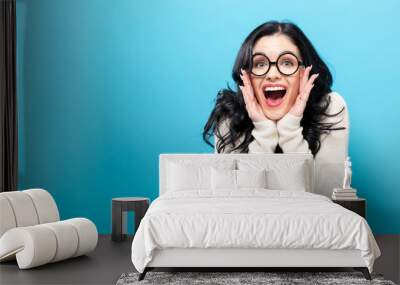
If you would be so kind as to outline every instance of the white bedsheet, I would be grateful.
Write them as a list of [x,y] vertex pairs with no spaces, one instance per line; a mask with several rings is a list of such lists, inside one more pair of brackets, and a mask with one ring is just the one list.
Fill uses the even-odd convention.
[[359,249],[367,267],[371,273],[374,261],[380,255],[380,251],[373,236],[370,228],[364,218],[334,203],[327,197],[306,192],[269,190],[263,189],[243,189],[239,191],[221,191],[217,193],[193,191],[184,191],[167,193],[154,200],[140,224],[132,244],[132,261],[136,269],[141,273],[152,258],[154,249],[176,248],[288,248],[317,249]]

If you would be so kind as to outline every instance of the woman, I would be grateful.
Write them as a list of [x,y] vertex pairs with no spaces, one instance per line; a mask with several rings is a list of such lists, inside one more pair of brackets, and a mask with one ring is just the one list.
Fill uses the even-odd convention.
[[211,147],[210,138],[215,133],[215,153],[274,153],[304,152],[313,154],[315,161],[315,192],[330,197],[334,187],[341,187],[343,176],[343,163],[348,154],[348,136],[349,132],[347,107],[342,97],[331,90],[332,77],[326,65],[319,56],[311,43],[300,29],[292,23],[271,21],[259,26],[246,38],[239,51],[233,70],[233,79],[237,86],[237,92],[229,88],[221,90],[218,94],[215,106],[204,128],[203,138]]
[[218,94],[215,106],[204,128],[203,138],[211,147],[210,138],[215,133],[215,152],[222,153],[244,153],[305,152],[312,153],[315,159],[323,163],[339,162],[343,163],[347,155],[348,143],[348,115],[346,105],[342,97],[337,93],[331,91],[332,77],[326,65],[319,56],[311,43],[300,29],[294,23],[271,21],[261,25],[249,34],[242,45],[237,56],[233,69],[233,79],[238,87],[236,92],[230,88],[221,90]]

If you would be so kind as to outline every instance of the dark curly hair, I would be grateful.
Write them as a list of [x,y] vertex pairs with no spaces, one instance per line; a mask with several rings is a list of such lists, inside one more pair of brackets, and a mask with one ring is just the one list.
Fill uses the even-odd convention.
[[[314,156],[319,151],[321,143],[320,136],[324,133],[328,133],[333,130],[340,130],[345,128],[333,128],[338,122],[332,123],[322,122],[327,117],[332,117],[336,116],[342,112],[344,108],[336,114],[329,114],[326,112],[330,103],[330,97],[326,95],[331,92],[332,81],[332,76],[328,68],[317,53],[312,44],[298,26],[290,22],[269,21],[259,26],[249,34],[243,43],[239,51],[232,71],[232,75],[237,87],[244,84],[240,78],[240,69],[249,70],[253,48],[259,38],[279,33],[289,37],[299,50],[305,66],[312,65],[311,74],[319,73],[319,77],[315,81],[300,123],[303,128],[302,132],[304,139],[308,142],[311,152]],[[214,133],[218,136],[219,142],[217,146],[218,153],[223,152],[226,146],[230,145],[234,147],[231,151],[236,150],[242,153],[248,153],[248,146],[254,139],[251,134],[254,127],[252,120],[249,117],[244,102],[243,96],[239,88],[235,91],[231,89],[228,84],[227,88],[219,91],[217,96],[215,105],[204,127],[203,134],[203,140],[214,149],[214,145],[210,142],[210,138]],[[229,132],[223,136],[220,132],[219,127],[225,119],[229,119]],[[244,137],[241,143],[235,146],[237,142],[243,135]],[[282,151],[278,145],[276,152]]]

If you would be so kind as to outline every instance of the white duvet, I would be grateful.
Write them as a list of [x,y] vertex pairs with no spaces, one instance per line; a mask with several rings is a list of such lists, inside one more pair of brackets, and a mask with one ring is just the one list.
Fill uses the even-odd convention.
[[258,189],[242,189],[238,191],[221,191],[215,192],[183,191],[167,193],[154,200],[140,224],[132,244],[132,261],[136,269],[141,273],[152,258],[154,249],[175,248],[268,248],[335,249],[358,249],[370,272],[372,271],[374,260],[380,256],[380,251],[373,236],[370,228],[364,218],[334,203],[325,196],[305,192]]

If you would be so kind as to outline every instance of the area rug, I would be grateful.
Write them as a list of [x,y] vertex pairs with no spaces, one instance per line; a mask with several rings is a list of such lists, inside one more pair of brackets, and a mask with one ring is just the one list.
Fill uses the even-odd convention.
[[397,285],[393,282],[388,280],[384,280],[383,276],[379,274],[372,274],[372,281],[366,280],[361,272],[161,272],[151,271],[146,274],[145,279],[138,281],[139,273],[125,273],[121,275],[116,284],[121,285],[148,284],[155,284],[160,285],[169,284],[173,285],[196,284],[211,284],[215,285],[219,284],[226,285],[238,284],[242,285],[251,284],[283,285],[306,284],[324,284],[333,285],[362,284]]

